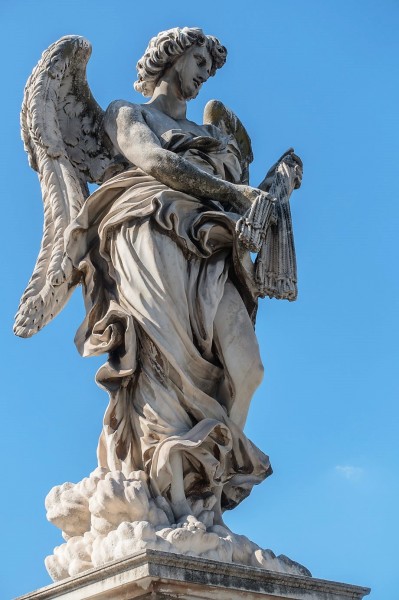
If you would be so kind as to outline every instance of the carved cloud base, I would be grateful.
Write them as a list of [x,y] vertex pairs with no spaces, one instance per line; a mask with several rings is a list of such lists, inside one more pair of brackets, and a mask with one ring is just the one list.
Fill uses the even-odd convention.
[[170,600],[178,598],[183,600],[360,600],[371,591],[367,588],[328,581],[308,577],[277,573],[257,568],[228,564],[209,560],[147,550],[130,557],[119,560],[102,567],[51,585],[21,597],[17,600],[107,600]]
[[310,572],[304,567],[283,555],[276,557],[272,551],[262,549],[244,536],[233,534],[227,527],[214,523],[214,513],[212,509],[212,497],[191,500],[192,513],[176,523],[168,502],[162,497],[153,498],[150,493],[145,472],[136,471],[125,477],[122,472],[98,468],[88,477],[77,484],[67,483],[52,489],[46,499],[47,518],[61,529],[66,543],[54,548],[54,554],[45,559],[46,568],[55,582],[133,555],[139,551],[154,550],[261,568],[280,573],[310,576]]

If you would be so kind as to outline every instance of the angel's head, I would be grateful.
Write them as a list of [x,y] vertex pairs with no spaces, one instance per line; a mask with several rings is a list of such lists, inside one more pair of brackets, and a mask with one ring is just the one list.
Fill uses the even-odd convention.
[[[134,85],[135,90],[147,97],[152,96],[157,84],[167,69],[176,63],[183,63],[178,67],[187,71],[195,69],[195,65],[199,66],[192,78],[192,84],[185,83],[191,89],[187,89],[187,97],[195,97],[201,85],[209,76],[213,76],[218,68],[222,67],[226,61],[227,51],[216,37],[205,35],[200,28],[184,28],[175,28],[161,32],[150,40],[149,44],[143,56],[137,63],[138,78]],[[187,59],[183,65],[185,55]]]

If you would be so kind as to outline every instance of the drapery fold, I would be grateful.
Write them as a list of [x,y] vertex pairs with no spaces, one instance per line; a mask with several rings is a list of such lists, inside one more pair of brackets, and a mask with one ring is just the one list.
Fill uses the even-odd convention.
[[[109,353],[108,362],[97,372],[97,382],[108,390],[110,398],[98,447],[99,466],[128,473],[140,469],[146,471],[153,494],[169,499],[172,455],[179,454],[182,462],[186,498],[195,500],[200,492],[220,498],[224,508],[232,508],[271,472],[269,459],[242,433],[251,397],[262,378],[263,370],[252,322],[244,298],[251,286],[245,286],[245,273],[238,273],[234,259],[235,231],[238,215],[224,211],[219,202],[203,201],[169,188],[133,166],[104,184],[91,195],[69,230],[68,256],[84,274],[84,292],[87,315],[76,336],[77,347],[83,355]],[[240,173],[236,147],[232,139],[203,137],[172,131],[164,139],[165,147],[180,154],[199,167],[221,177],[239,181]]]

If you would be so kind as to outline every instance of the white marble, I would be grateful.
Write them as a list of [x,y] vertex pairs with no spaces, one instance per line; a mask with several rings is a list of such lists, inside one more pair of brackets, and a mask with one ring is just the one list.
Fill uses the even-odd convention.
[[[150,99],[145,105],[116,100],[104,112],[93,98],[86,77],[86,65],[92,51],[88,41],[78,36],[66,36],[47,49],[27,82],[21,118],[23,137],[32,167],[38,171],[44,202],[44,229],[42,245],[32,278],[21,300],[14,333],[26,338],[36,333],[62,310],[75,288],[81,283],[87,312],[74,340],[82,356],[109,355],[95,379],[110,395],[98,448],[98,470],[83,482],[53,488],[47,499],[48,518],[62,529],[67,540],[46,562],[50,573],[57,580],[144,548],[157,548],[297,572],[295,563],[285,562],[225,529],[222,512],[233,508],[272,472],[269,458],[248,439],[243,430],[252,396],[264,374],[254,329],[258,298],[266,296],[291,300],[296,298],[296,268],[289,199],[302,180],[302,163],[290,148],[272,167],[259,187],[249,186],[249,165],[252,160],[251,139],[237,116],[217,100],[207,104],[202,125],[186,119],[187,102],[197,96],[203,84],[223,66],[228,52],[219,41],[198,29],[178,28],[157,34],[138,63],[137,89]],[[87,182],[98,182],[99,188],[89,196]],[[258,254],[253,264],[251,251]]]
[[286,574],[208,560],[149,550],[145,550],[129,558],[117,560],[104,567],[94,569],[83,574],[40,589],[19,598],[18,600],[51,600],[56,598],[64,600],[170,600],[178,598],[182,600],[270,600],[360,600],[370,592],[369,588],[306,577]]
[[204,502],[197,501],[197,506],[190,507],[192,514],[176,522],[168,504],[162,496],[152,499],[148,484],[148,478],[143,471],[131,473],[129,477],[125,477],[122,472],[110,472],[99,468],[78,484],[66,483],[53,489],[46,498],[47,518],[61,529],[66,543],[54,549],[54,554],[46,558],[46,567],[53,580],[58,581],[119,559],[127,557],[141,550],[150,549],[218,560],[271,570],[282,573],[311,576],[305,568],[284,556],[276,557],[272,551],[262,549],[244,536],[235,534],[225,527],[213,524],[214,513]]

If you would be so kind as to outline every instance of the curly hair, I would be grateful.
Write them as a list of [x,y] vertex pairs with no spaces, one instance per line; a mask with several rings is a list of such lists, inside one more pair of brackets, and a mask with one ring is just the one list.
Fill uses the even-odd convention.
[[223,66],[226,60],[227,52],[226,48],[222,45],[216,37],[205,35],[200,28],[175,28],[160,32],[159,34],[151,39],[143,56],[137,63],[138,78],[134,85],[135,90],[142,93],[146,97],[152,96],[157,83],[162,75],[168,67],[172,65],[174,61],[193,45],[205,46],[209,52],[212,59],[211,76],[213,76],[218,68]]

